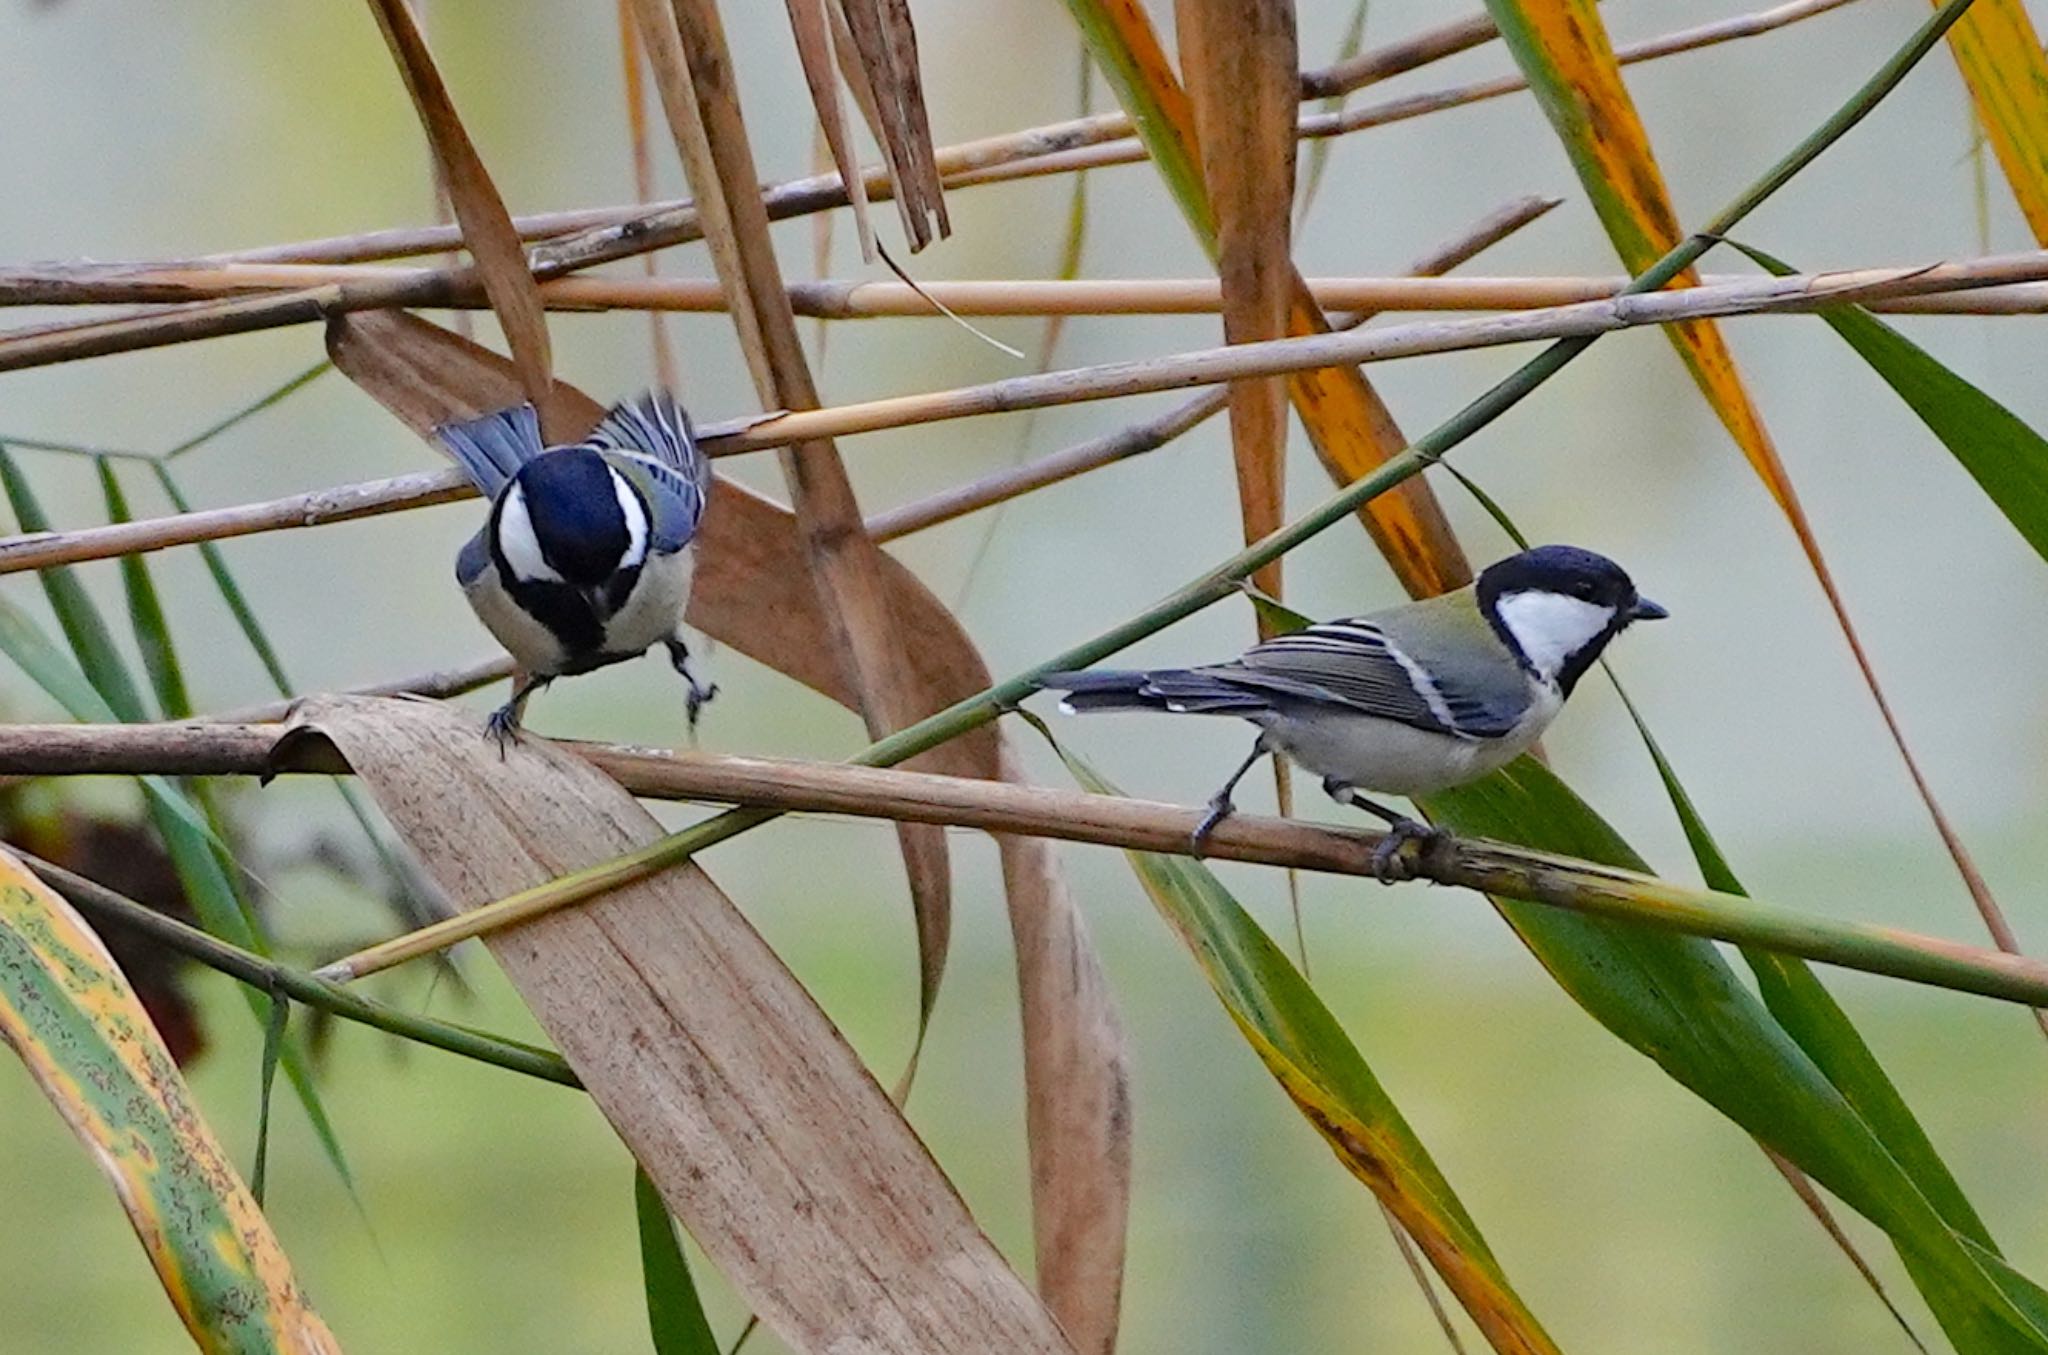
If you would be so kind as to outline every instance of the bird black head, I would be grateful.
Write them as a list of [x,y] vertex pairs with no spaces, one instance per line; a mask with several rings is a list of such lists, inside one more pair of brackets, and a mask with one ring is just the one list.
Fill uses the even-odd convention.
[[1483,613],[1524,665],[1541,678],[1556,682],[1566,694],[1614,636],[1634,621],[1659,619],[1668,615],[1664,608],[1640,596],[1626,572],[1610,558],[1573,546],[1549,545],[1533,548],[1489,566],[1479,576],[1475,590]]
[[638,565],[647,539],[647,512],[638,491],[593,450],[579,446],[554,449],[524,464],[501,496],[493,525],[497,550],[516,578],[529,582],[561,582],[583,589],[599,586],[620,570]]

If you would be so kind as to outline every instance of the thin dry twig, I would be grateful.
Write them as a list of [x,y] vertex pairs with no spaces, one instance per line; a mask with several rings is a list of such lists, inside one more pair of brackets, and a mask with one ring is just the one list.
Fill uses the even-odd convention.
[[[322,288],[162,314],[126,314],[90,324],[28,330],[0,338],[0,371],[61,362],[305,322],[347,309],[449,306],[448,294],[472,281],[468,269],[434,269],[404,283],[341,289]],[[1104,114],[937,150],[933,156],[948,189],[1143,160],[1146,154],[1121,114]],[[703,237],[695,205],[681,201],[646,209],[635,206],[593,209],[514,220],[522,236],[546,241],[530,257],[536,276],[543,279]],[[459,245],[460,235],[439,229],[408,229],[208,256],[198,262],[340,261],[442,251]],[[1302,135],[1338,135],[1508,93],[1523,86],[1512,77],[1349,110],[1334,118],[1305,117]],[[1623,52],[1623,59],[1644,60],[1765,31],[1835,8],[1849,0],[1802,0],[1790,5],[1668,36]],[[762,203],[771,221],[846,205],[846,188],[833,173],[764,189]],[[890,192],[886,173],[868,171],[868,195],[881,198]]]
[[[1210,385],[1240,377],[1600,333],[1692,319],[1800,311],[1976,287],[2048,280],[2048,251],[1910,268],[1866,269],[1742,281],[1663,292],[1635,294],[1499,316],[1417,323],[1264,342],[1013,378],[967,387],[705,426],[700,441],[715,458],[767,449],[808,438],[835,437],[947,420]],[[455,471],[442,471],[342,486],[263,503],[121,524],[0,539],[0,574],[244,534],[362,517],[465,497],[474,493]]]
[[[1211,278],[974,279],[906,282],[823,278],[786,283],[786,297],[796,315],[830,321],[942,317],[953,315],[1030,317],[1212,314],[1221,309],[1220,282]],[[117,270],[93,265],[53,265],[0,269],[0,307],[215,301],[354,284],[403,286],[434,276],[438,270],[360,265],[236,265]],[[1628,284],[1627,276],[1431,277],[1432,276],[1306,278],[1313,299],[1327,310],[1383,313],[1536,309],[1616,296]],[[577,276],[542,283],[539,294],[549,310],[578,312],[624,311],[721,313],[726,298],[714,280],[691,278],[625,278]],[[1869,308],[1896,313],[1998,315],[2039,313],[2048,310],[2048,285],[2012,284],[1960,293],[1878,299]],[[480,308],[488,304],[479,285],[452,284],[443,300],[449,309]],[[1753,280],[1754,274],[1706,274],[1700,282],[1712,286]]]
[[[892,540],[1104,466],[1163,447],[1224,409],[1228,389],[1217,387],[1160,415],[962,485],[955,486],[871,517],[868,530],[879,540]],[[1555,208],[1561,199],[1531,196],[1506,204],[1411,265],[1411,274],[1424,277],[1449,271]],[[1334,329],[1353,329],[1370,318],[1370,311],[1335,318]]]

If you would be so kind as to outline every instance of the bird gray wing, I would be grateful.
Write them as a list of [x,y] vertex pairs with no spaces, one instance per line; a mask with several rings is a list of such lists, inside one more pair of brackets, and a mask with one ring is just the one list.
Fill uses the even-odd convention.
[[711,473],[708,459],[697,445],[688,415],[666,391],[652,391],[611,408],[584,445],[605,453],[614,465],[634,480],[648,500],[653,521],[652,539],[656,549],[668,552],[678,550],[693,537],[708,503]]
[[492,565],[487,538],[489,529],[487,525],[467,540],[458,553],[456,564],[456,577],[459,585],[467,589]]
[[1487,684],[1463,683],[1432,665],[1425,672],[1375,623],[1363,618],[1318,624],[1263,642],[1233,663],[1197,671],[1240,685],[1302,700],[1329,702],[1427,731],[1470,737],[1501,737],[1512,730],[1525,712],[1528,698],[1518,675],[1514,692],[1491,690]]
[[444,424],[433,430],[436,437],[485,497],[493,497],[512,479],[521,466],[544,450],[536,411],[530,403],[504,409],[478,419]]

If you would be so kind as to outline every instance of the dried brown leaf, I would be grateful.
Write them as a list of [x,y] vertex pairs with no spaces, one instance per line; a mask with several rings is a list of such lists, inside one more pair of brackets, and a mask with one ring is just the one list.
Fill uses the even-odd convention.
[[[1079,1351],[1108,1352],[1115,1342],[1130,1183],[1130,1118],[1125,1035],[1084,921],[1064,886],[1050,845],[1042,839],[998,836],[1019,972],[1039,1289]],[[858,705],[857,690],[820,637],[830,633],[797,520],[790,511],[716,476],[702,534],[688,622],[703,632],[851,708]],[[424,438],[440,422],[504,406],[520,398],[517,379],[506,360],[413,316],[385,312],[338,317],[329,328],[329,349],[338,367]],[[950,613],[903,565],[877,550],[878,571],[896,619],[920,641],[904,655],[927,713],[989,686],[992,677]],[[929,770],[987,779],[1024,780],[992,725],[934,750],[917,764]],[[600,415],[597,403],[565,384],[559,388],[590,424]]]
[[[700,202],[717,201],[720,209],[704,213],[706,238],[760,398],[767,408],[816,409],[820,404],[775,254],[721,22],[714,0],[675,0],[666,18],[659,3],[641,0],[639,14],[669,119],[690,183]],[[786,447],[782,459],[812,576],[824,600],[824,629],[855,691],[870,735],[879,738],[929,713],[902,660],[899,627],[879,575],[880,550],[867,538],[848,476],[832,441],[817,439]],[[920,986],[913,1069],[940,990],[951,934],[950,856],[942,831],[901,824],[896,830],[908,877],[918,938]]]
[[550,435],[560,436],[554,411],[551,348],[543,308],[520,235],[459,118],[409,7],[401,0],[369,0],[424,127],[450,201],[488,297],[506,335],[526,396],[535,404]]
[[[835,64],[828,0],[786,0],[794,38],[824,141],[842,183],[846,185],[863,259],[871,263],[875,258],[875,242],[869,217],[865,181],[857,152],[846,126]],[[829,225],[831,214],[820,214],[819,221]]]
[[[1293,273],[1290,238],[1299,83],[1297,41],[1291,0],[1176,0],[1177,32],[1184,81],[1193,106],[1195,148],[1215,221],[1225,340],[1237,344],[1283,337],[1287,330]],[[1286,383],[1278,378],[1233,382],[1229,389],[1230,422],[1245,543],[1250,544],[1278,529],[1284,521],[1284,460],[1287,426]],[[1274,597],[1281,596],[1281,567],[1277,559],[1253,575],[1254,584]]]
[[904,229],[913,252],[922,248],[937,236],[950,232],[923,96],[914,26],[905,0],[831,0],[839,44],[837,54],[860,109],[884,155]]
[[[496,957],[674,1212],[765,1322],[799,1351],[1071,1351],[1054,1321],[982,1234],[943,1173],[828,1019],[709,877],[694,863],[491,940]],[[547,740],[527,740],[502,757],[474,720],[444,706],[386,699],[320,698],[305,707],[300,728],[344,755],[431,875],[457,906],[475,905],[655,840],[660,826],[615,782]]]

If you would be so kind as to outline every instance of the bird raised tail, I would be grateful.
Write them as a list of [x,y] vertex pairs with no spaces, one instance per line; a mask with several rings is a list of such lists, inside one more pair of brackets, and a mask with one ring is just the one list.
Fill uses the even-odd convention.
[[444,424],[433,430],[436,438],[485,497],[494,497],[517,473],[520,467],[545,451],[536,410],[530,403],[503,409],[477,419]]

